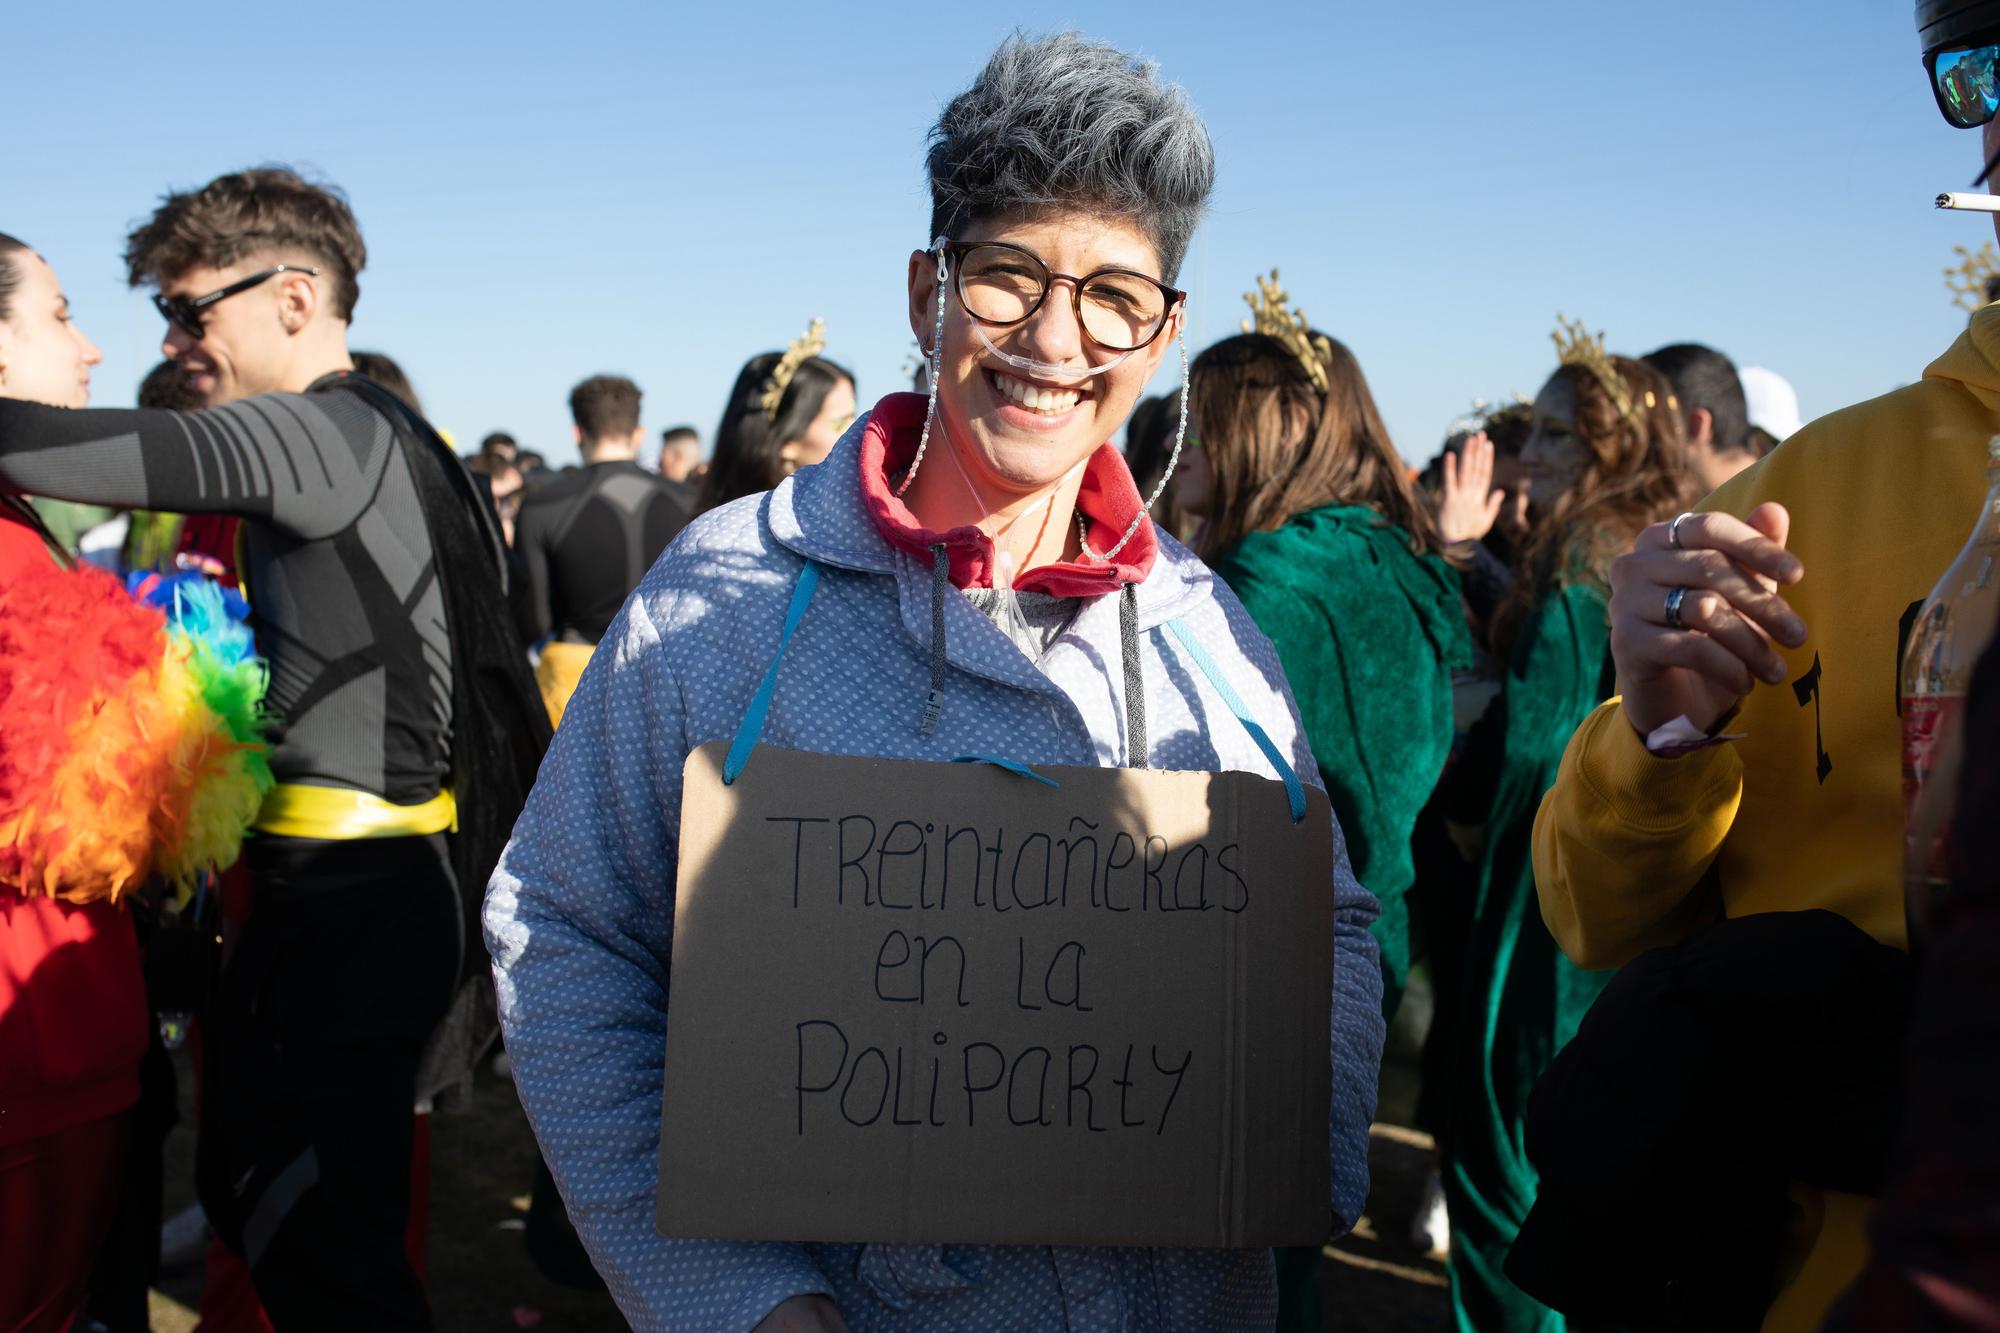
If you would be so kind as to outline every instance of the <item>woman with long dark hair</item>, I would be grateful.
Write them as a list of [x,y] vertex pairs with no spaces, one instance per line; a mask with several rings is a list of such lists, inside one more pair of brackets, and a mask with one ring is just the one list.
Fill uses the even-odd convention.
[[[0,1266],[0,1331],[30,1333],[71,1329],[116,1210],[135,1123],[149,1023],[136,934],[126,911],[138,894],[193,888],[197,877],[235,861],[247,826],[271,784],[259,722],[266,670],[249,652],[251,635],[217,589],[189,576],[129,592],[110,574],[72,559],[13,488],[0,482],[0,1227],[8,1257]],[[0,234],[0,403],[12,411],[31,403],[82,415],[100,353],[76,325],[56,275],[40,254]]]
[[[29,870],[12,824],[46,794],[26,787],[36,754],[12,754],[0,768],[0,818],[8,827],[0,842],[0,1107],[0,1228],[7,1232],[8,1260],[0,1266],[0,1329],[64,1328],[81,1302],[93,1259],[111,1222],[148,1035],[136,939],[123,911],[105,895],[77,901],[56,894]],[[90,369],[102,358],[73,321],[57,277],[40,255],[10,236],[0,235],[0,395],[74,408],[88,405]],[[33,645],[35,626],[16,623],[25,616],[46,617],[43,598],[26,595],[55,579],[66,556],[20,498],[0,494],[0,699],[42,684],[40,698],[59,697],[41,681],[16,679],[30,664],[19,660],[22,639]],[[100,653],[98,625],[86,623],[89,650]]]
[[1385,1016],[1395,1011],[1411,956],[1405,895],[1414,877],[1410,853],[1412,827],[1444,767],[1452,737],[1451,672],[1472,656],[1455,573],[1445,560],[1434,519],[1411,487],[1356,358],[1343,343],[1307,330],[1272,280],[1253,301],[1259,331],[1234,336],[1206,349],[1192,365],[1191,434],[1201,447],[1181,482],[1181,502],[1202,519],[1196,549],[1229,585],[1274,644],[1297,690],[1306,731],[1335,807],[1358,876],[1381,901],[1382,915],[1372,929],[1382,949]]
[[[1382,904],[1371,930],[1379,946],[1385,1020],[1397,1009],[1412,955],[1408,892],[1415,878],[1411,849],[1414,824],[1445,767],[1453,740],[1452,671],[1472,661],[1457,575],[1444,560],[1435,522],[1413,492],[1356,358],[1341,342],[1313,333],[1288,306],[1274,274],[1250,300],[1259,330],[1226,339],[1198,356],[1191,370],[1191,435],[1200,443],[1180,486],[1180,503],[1202,521],[1196,547],[1273,642],[1296,694],[1306,734],[1334,807],[1357,875]],[[1280,1330],[1316,1330],[1320,1325],[1319,1246],[1279,1249]]]
[[704,512],[751,494],[768,491],[797,469],[823,461],[856,416],[855,380],[848,371],[816,354],[824,345],[822,326],[816,319],[808,333],[785,353],[764,353],[751,358],[740,370],[715,434],[715,447],[697,504],[697,512]]
[[1467,1010],[1452,1063],[1456,1079],[1444,1149],[1453,1296],[1461,1328],[1560,1332],[1562,1319],[1521,1292],[1502,1274],[1502,1262],[1535,1195],[1536,1177],[1526,1155],[1523,1132],[1530,1091],[1611,975],[1581,971],[1565,959],[1540,917],[1531,852],[1534,819],[1572,733],[1590,711],[1614,692],[1607,611],[1609,566],[1642,528],[1682,510],[1692,498],[1680,413],[1665,379],[1641,361],[1605,353],[1600,338],[1573,326],[1556,335],[1561,363],[1535,399],[1530,436],[1522,455],[1535,522],[1517,557],[1514,583],[1492,619],[1492,648],[1506,667],[1502,696],[1476,729],[1457,779],[1454,809],[1468,829],[1467,842],[1483,838],[1464,993]]

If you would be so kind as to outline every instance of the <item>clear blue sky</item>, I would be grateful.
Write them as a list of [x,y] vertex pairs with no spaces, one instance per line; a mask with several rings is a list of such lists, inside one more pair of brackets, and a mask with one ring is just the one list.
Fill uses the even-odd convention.
[[119,272],[121,237],[163,191],[259,161],[290,161],[345,187],[371,246],[353,343],[389,352],[408,368],[434,419],[465,443],[501,427],[557,458],[571,457],[566,391],[598,370],[634,376],[652,428],[689,420],[708,438],[738,365],[825,316],[834,357],[856,370],[864,403],[897,386],[912,346],[901,289],[907,253],[926,239],[921,154],[926,127],[1008,30],[1073,27],[1156,59],[1203,112],[1218,151],[1219,189],[1184,270],[1194,349],[1234,330],[1255,274],[1275,264],[1304,310],[1356,350],[1406,457],[1423,459],[1473,398],[1534,391],[1553,363],[1548,334],[1558,309],[1606,330],[1615,351],[1697,339],[1793,378],[1808,417],[1914,379],[1963,324],[1939,278],[1954,245],[1991,237],[1983,219],[1933,212],[1929,199],[1978,170],[1976,134],[1947,130],[1925,88],[1908,0],[1770,4],[1404,3],[981,6],[484,4],[15,5],[7,20],[8,133],[0,143],[0,226],[43,249],[65,281],[82,325],[106,349],[95,401],[123,405],[156,355],[162,323]]

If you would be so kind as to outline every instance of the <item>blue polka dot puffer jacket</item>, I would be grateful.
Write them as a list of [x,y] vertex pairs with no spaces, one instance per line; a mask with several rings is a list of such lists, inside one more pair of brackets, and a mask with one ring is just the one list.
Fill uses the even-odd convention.
[[[763,732],[764,743],[817,752],[938,760],[989,753],[1036,765],[1123,765],[1127,740],[1119,594],[1090,598],[1037,664],[955,589],[943,588],[946,655],[936,727],[922,729],[932,682],[933,568],[887,543],[863,508],[858,463],[864,417],[826,460],[762,494],[709,513],[684,530],[628,601],[584,674],[488,892],[484,915],[508,1049],[520,1095],[582,1239],[636,1330],[749,1330],[788,1296],[827,1294],[854,1330],[1246,1330],[1272,1327],[1277,1300],[1269,1251],[746,1243],[670,1240],[655,1235],[654,1215],[681,778],[691,748],[734,735],[777,648],[787,607],[807,559],[824,569],[810,608],[786,650]],[[1166,536],[1135,598],[1149,766],[1277,774],[1165,625],[1182,620],[1305,781],[1320,781],[1276,654],[1229,591],[1190,552]],[[1329,1129],[1333,1214],[1343,1228],[1357,1219],[1367,1191],[1367,1145],[1383,1038],[1372,896],[1354,879],[1336,829],[1334,994],[1329,1029],[1335,1082]]]

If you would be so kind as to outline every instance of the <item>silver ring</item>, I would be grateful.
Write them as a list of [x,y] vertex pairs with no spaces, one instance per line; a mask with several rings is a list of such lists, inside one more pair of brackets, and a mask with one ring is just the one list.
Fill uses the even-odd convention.
[[1669,528],[1669,544],[1672,549],[1684,549],[1678,537],[1678,530],[1682,522],[1694,516],[1691,511],[1681,513],[1671,521]]
[[1669,589],[1665,599],[1665,623],[1668,628],[1678,630],[1686,628],[1681,615],[1681,610],[1685,596],[1690,590],[1684,585]]

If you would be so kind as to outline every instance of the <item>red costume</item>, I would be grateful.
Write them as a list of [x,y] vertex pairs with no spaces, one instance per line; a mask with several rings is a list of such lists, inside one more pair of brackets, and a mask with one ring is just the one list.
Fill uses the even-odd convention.
[[[127,1111],[138,1098],[138,1065],[147,1048],[147,1014],[135,934],[121,909],[107,900],[81,904],[0,888],[0,1234],[6,1237],[6,1261],[0,1264],[0,1332],[19,1333],[70,1328],[115,1201],[125,1150]],[[53,559],[40,534],[13,510],[0,506],[0,586],[51,571]]]

